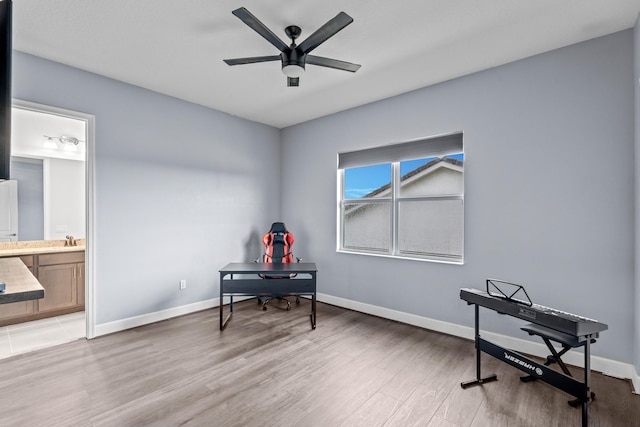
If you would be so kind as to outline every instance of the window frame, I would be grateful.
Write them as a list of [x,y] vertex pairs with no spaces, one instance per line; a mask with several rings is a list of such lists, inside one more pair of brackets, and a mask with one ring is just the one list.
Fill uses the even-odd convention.
[[[458,154],[464,155],[464,148],[462,144],[462,132],[439,137],[425,138],[394,145],[401,148],[397,151],[393,149],[394,144],[360,151],[367,157],[382,158],[387,155],[395,160],[372,163],[370,158],[364,164],[346,167],[340,157],[343,153],[338,153],[337,184],[337,209],[336,252],[343,253],[384,257],[462,265],[464,261],[465,212],[464,199],[464,156],[462,167],[462,193],[415,196],[401,196],[401,163],[418,158],[443,157]],[[423,255],[401,253],[398,242],[399,236],[399,210],[401,202],[440,201],[458,200],[462,203],[461,234],[461,257],[453,256]],[[389,204],[390,214],[389,231],[390,235],[388,251],[383,252],[361,248],[350,248],[344,246],[345,232],[344,209],[346,204],[372,204]],[[380,165],[378,164],[391,164],[391,180],[389,196],[377,198],[345,198],[346,188],[345,170],[356,167]],[[422,148],[418,147],[417,151],[424,150],[425,142],[439,141],[452,136],[459,138],[459,145],[448,143],[452,147],[446,148],[438,147],[436,154],[428,157],[416,157],[412,153],[410,144],[415,143],[422,144]],[[349,152],[345,155],[350,162],[357,158],[358,152]],[[374,152],[379,149],[379,153]]]

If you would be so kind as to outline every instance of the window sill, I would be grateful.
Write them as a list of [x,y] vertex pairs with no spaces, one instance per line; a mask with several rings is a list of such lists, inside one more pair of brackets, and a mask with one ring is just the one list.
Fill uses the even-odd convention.
[[369,252],[351,251],[343,249],[337,249],[336,252],[345,254],[358,255],[378,257],[415,261],[437,263],[443,264],[458,265],[464,265],[464,260],[450,260],[434,258],[429,258],[413,257],[384,254]]

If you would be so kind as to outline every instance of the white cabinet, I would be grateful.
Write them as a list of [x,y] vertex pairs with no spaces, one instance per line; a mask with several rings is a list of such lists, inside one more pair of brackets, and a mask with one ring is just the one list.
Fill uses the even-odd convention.
[[18,204],[17,181],[13,180],[8,180],[4,181],[0,181],[0,242],[17,241],[18,239]]

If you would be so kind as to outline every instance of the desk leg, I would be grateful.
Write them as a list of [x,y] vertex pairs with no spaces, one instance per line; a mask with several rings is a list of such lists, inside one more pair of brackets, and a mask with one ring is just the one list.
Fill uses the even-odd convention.
[[312,311],[310,315],[311,325],[312,325],[312,329],[316,329],[316,293],[312,294],[312,305],[311,309]]
[[487,382],[491,382],[497,380],[497,375],[493,374],[485,378],[481,378],[481,352],[480,345],[479,322],[479,305],[475,304],[475,337],[476,359],[476,379],[464,382],[461,383],[461,387],[465,389],[472,386],[479,385]]
[[[224,284],[223,277],[224,277],[221,273],[220,280],[220,286],[219,309],[219,318],[220,326],[219,324],[220,331],[224,330],[233,313],[233,295],[230,296],[230,312],[226,319],[224,318],[223,309],[224,306],[223,302],[224,290],[223,286]],[[233,279],[233,275],[231,275],[231,279]]]
[[220,273],[219,290],[219,328],[221,332],[224,328],[223,315],[223,277],[224,277],[222,273]]
[[220,299],[221,303],[220,304],[220,329],[221,331],[225,329],[233,313],[233,296],[230,296],[230,311],[228,315],[224,319],[223,312],[223,298],[221,295]]

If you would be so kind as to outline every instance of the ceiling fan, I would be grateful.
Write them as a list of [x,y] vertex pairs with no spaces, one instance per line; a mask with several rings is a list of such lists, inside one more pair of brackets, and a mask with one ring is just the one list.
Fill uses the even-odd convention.
[[277,48],[282,53],[278,55],[225,59],[224,62],[231,66],[237,65],[281,60],[282,71],[287,77],[287,87],[298,87],[300,76],[304,73],[306,64],[310,64],[352,72],[356,72],[361,66],[357,64],[308,54],[314,49],[348,25],[354,21],[347,13],[341,12],[322,26],[297,46],[295,41],[301,34],[300,27],[293,25],[285,27],[285,32],[292,42],[289,46],[284,42],[244,7],[241,7],[231,12],[237,17]]

